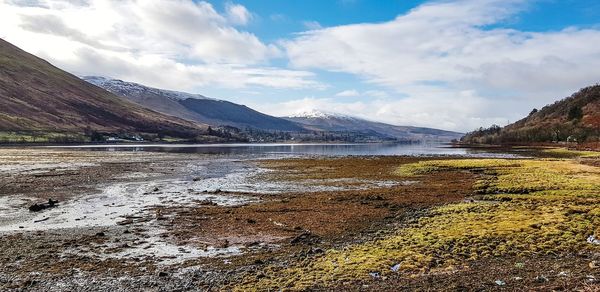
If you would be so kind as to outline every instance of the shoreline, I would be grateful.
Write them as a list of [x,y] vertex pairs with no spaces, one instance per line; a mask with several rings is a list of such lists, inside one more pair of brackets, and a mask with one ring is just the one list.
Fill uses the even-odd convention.
[[[25,203],[9,212],[5,205],[0,206],[0,214],[24,213],[36,216],[28,219],[31,225],[48,224],[58,226],[79,218],[77,228],[18,230],[0,233],[0,286],[4,289],[49,290],[53,288],[134,291],[159,285],[165,289],[215,290],[276,289],[288,288],[335,289],[393,290],[398,285],[415,289],[439,289],[461,283],[470,289],[493,288],[497,276],[515,287],[573,287],[586,282],[586,273],[597,273],[586,265],[597,258],[588,252],[585,258],[568,254],[551,256],[540,254],[522,256],[484,257],[473,259],[452,254],[459,262],[448,267],[446,257],[430,261],[412,257],[395,272],[389,270],[403,257],[385,257],[396,253],[396,248],[380,254],[390,240],[393,246],[409,246],[415,243],[394,241],[401,232],[442,232],[427,224],[414,229],[415,224],[445,218],[439,210],[461,206],[511,206],[521,195],[513,195],[509,200],[478,193],[478,182],[495,172],[481,172],[479,167],[515,166],[519,164],[554,163],[549,169],[572,164],[586,171],[574,176],[586,175],[595,168],[571,159],[517,159],[453,157],[363,156],[328,157],[263,155],[256,157],[154,152],[105,152],[39,148],[35,149],[3,149],[0,153],[0,161],[14,167],[0,171],[0,188],[4,198],[39,196],[37,200],[46,200],[45,195],[60,199],[58,207],[30,214]],[[368,247],[376,265],[347,262],[347,271],[332,278],[328,270],[315,265],[338,253],[348,252],[347,258],[365,255],[350,253]],[[70,216],[69,210],[78,210],[78,206],[95,206],[87,218]],[[412,176],[398,175],[399,168],[419,170],[422,164],[428,172]],[[450,165],[466,163],[465,168],[430,171],[430,165]],[[106,224],[84,225],[84,221],[107,216]],[[549,277],[567,269],[568,265],[577,265],[568,270],[568,276]],[[489,269],[493,273],[479,273],[469,266]],[[544,274],[548,281],[536,282],[535,278]],[[307,279],[315,279],[314,284],[305,287]],[[581,161],[593,164],[597,158]],[[515,267],[515,263],[524,263],[524,268]],[[410,238],[415,235],[409,233],[400,238]],[[52,218],[34,223],[52,214]],[[524,278],[517,283],[511,277]],[[407,268],[406,263],[414,264],[415,268]],[[496,216],[491,211],[483,216]],[[444,248],[435,253],[448,253]],[[295,284],[285,283],[293,278]],[[422,250],[425,256],[432,251]]]
[[203,147],[236,145],[243,146],[266,145],[264,146],[273,145],[362,145],[385,144],[413,145],[416,144],[433,144],[448,145],[452,143],[449,141],[444,141],[440,142],[434,141],[385,141],[363,142],[345,142],[341,141],[337,142],[260,142],[253,143],[243,142],[217,143],[182,142],[145,142],[133,141],[131,142],[113,143],[109,142],[103,143],[68,143],[64,144],[42,143],[18,143],[0,144],[0,148],[16,148],[20,146],[31,147],[31,148],[40,147],[70,148],[103,147],[146,147],[158,146],[171,147],[171,145],[181,145],[181,147]]

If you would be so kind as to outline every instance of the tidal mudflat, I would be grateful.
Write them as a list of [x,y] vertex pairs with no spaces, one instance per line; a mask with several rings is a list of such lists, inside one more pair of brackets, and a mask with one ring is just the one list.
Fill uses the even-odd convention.
[[[534,150],[536,158],[517,158],[509,154],[493,158],[450,156],[315,156],[305,153],[289,155],[263,153],[259,155],[130,151],[99,151],[43,148],[5,149],[0,149],[0,285],[2,290],[44,291],[85,290],[95,291],[232,290],[411,290],[420,289],[595,290],[600,279],[600,210],[600,170],[596,153],[559,150]],[[30,211],[30,205],[46,203],[49,198],[59,202],[42,210]]]

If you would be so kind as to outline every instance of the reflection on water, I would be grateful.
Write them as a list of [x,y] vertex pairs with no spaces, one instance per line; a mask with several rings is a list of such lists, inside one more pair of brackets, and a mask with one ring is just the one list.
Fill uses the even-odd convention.
[[175,144],[145,145],[141,144],[135,145],[93,145],[71,146],[51,146],[57,148],[66,148],[99,151],[139,151],[184,153],[217,154],[303,154],[333,156],[358,155],[407,155],[411,156],[448,155],[486,156],[513,156],[506,154],[494,153],[484,150],[476,149],[456,148],[443,144],[430,144],[428,143],[418,144],[372,143],[366,144]]

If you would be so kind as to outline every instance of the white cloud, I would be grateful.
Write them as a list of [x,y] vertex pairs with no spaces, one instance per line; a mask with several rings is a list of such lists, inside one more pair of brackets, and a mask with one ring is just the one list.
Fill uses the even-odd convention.
[[369,97],[382,98],[388,98],[389,96],[389,95],[386,91],[378,90],[367,90],[369,91],[365,91],[364,94],[365,95]]
[[[355,74],[367,82],[389,88],[402,95],[404,99],[388,102],[382,116],[389,115],[391,121],[432,126],[448,125],[453,129],[466,130],[500,120],[513,119],[526,113],[534,106],[544,105],[600,80],[600,45],[600,31],[595,29],[567,28],[559,31],[539,32],[528,32],[502,28],[501,23],[527,8],[528,0],[461,0],[432,2],[418,7],[388,22],[372,24],[368,23],[338,26],[305,32],[293,39],[282,43],[293,67],[301,69],[316,69]],[[471,92],[471,98],[460,97],[463,92]]]
[[247,25],[252,18],[252,15],[243,5],[231,3],[232,2],[228,2],[227,4],[226,2],[226,7],[227,18],[234,24],[241,25]]
[[305,21],[302,23],[305,28],[309,30],[317,30],[322,28],[321,24],[319,22],[315,21]]
[[363,92],[361,92],[355,89],[350,89],[348,90],[344,90],[339,92],[334,95],[336,97],[359,97],[361,96],[367,98],[387,98],[391,96],[385,91],[381,90],[367,90]]
[[349,90],[345,90],[340,92],[336,94],[335,95],[335,96],[340,97],[355,97],[360,96],[360,94],[357,90],[353,89]]
[[196,2],[185,0],[162,1],[156,0],[110,0],[64,1],[59,0],[17,1],[0,0],[0,37],[67,70],[77,74],[99,74],[172,89],[189,90],[202,86],[215,85],[235,88],[254,85],[282,88],[322,87],[311,72],[269,67],[268,60],[282,55],[280,49],[272,44],[265,44],[254,35],[234,28],[230,23],[243,24],[250,20],[251,15],[243,6],[229,3],[223,15],[217,12],[211,4],[203,1]]
[[356,116],[360,116],[364,117],[364,115],[356,114],[364,111],[368,105],[362,102],[343,103],[331,98],[324,98],[306,97],[301,99],[286,101],[274,104],[256,104],[252,106],[260,111],[269,113],[275,116],[288,116],[301,113],[310,112],[314,110],[319,111],[337,113],[350,114]]
[[288,20],[288,17],[286,15],[278,13],[274,13],[276,14],[272,14],[268,17],[273,21],[278,22],[282,22]]
[[260,111],[277,116],[287,116],[304,112],[319,111],[338,113],[357,117],[369,120],[379,121],[395,125],[408,125],[434,128],[457,131],[463,131],[477,128],[481,126],[494,124],[505,125],[509,120],[502,113],[512,110],[511,108],[524,106],[520,100],[512,100],[496,101],[481,98],[468,91],[462,92],[457,95],[440,91],[433,95],[428,95],[423,98],[412,98],[396,99],[382,98],[348,102],[339,99],[310,97],[278,103],[266,104],[253,104],[252,106]]
[[[568,95],[581,87],[600,82],[600,30],[574,27],[545,32],[531,32],[502,28],[503,23],[529,7],[529,0],[441,0],[421,5],[390,21],[378,23],[364,23],[323,28],[316,22],[304,22],[309,30],[274,44],[261,41],[257,36],[241,29],[256,17],[243,6],[230,1],[220,13],[209,2],[186,0],[0,0],[0,37],[73,73],[104,75],[169,89],[193,90],[203,86],[218,86],[271,93],[270,88],[300,88],[314,91],[326,87],[310,69],[349,73],[368,84],[358,84],[331,97],[310,97],[291,101],[283,95],[281,102],[264,104],[258,99],[254,106],[268,113],[282,115],[313,109],[338,112],[401,125],[416,125],[464,131],[494,123],[505,124],[526,115],[530,110]],[[274,67],[270,61],[281,57],[289,59],[289,66]],[[271,14],[272,22],[292,22],[283,14]],[[360,101],[343,97],[360,96]]]

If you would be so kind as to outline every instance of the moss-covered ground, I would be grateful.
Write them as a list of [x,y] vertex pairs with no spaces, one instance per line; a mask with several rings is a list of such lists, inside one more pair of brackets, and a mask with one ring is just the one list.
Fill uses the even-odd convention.
[[[398,176],[415,178],[434,175],[444,172],[470,172],[479,175],[472,198],[464,202],[431,208],[425,215],[406,222],[393,233],[373,240],[328,250],[324,254],[285,266],[272,266],[265,269],[260,278],[250,277],[236,288],[241,290],[298,289],[329,286],[333,283],[399,275],[413,276],[420,274],[458,269],[467,262],[501,257],[566,256],[582,253],[600,252],[600,246],[587,241],[600,233],[600,168],[584,164],[576,159],[456,159],[421,161],[400,166],[393,172]],[[592,153],[568,153],[570,157],[592,157]],[[565,154],[565,150],[547,150]]]

